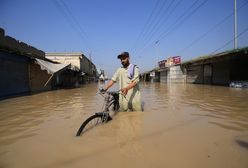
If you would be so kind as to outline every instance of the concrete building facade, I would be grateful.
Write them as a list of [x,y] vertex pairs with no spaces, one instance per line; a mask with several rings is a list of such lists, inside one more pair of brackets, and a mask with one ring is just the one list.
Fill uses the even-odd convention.
[[65,64],[70,64],[76,69],[80,71],[81,75],[81,81],[84,82],[96,81],[97,75],[97,71],[96,67],[83,53],[79,52],[46,52],[45,55],[45,57],[56,62],[62,63]]
[[233,81],[248,81],[248,47],[247,47],[239,49],[230,51],[223,52],[212,56],[208,56],[197,58],[193,60],[189,61],[183,63],[182,66],[186,71],[186,82],[188,83],[203,84],[224,85],[228,85]]
[[184,62],[178,65],[169,66],[165,66],[161,68],[152,70],[141,74],[143,81],[152,81],[152,78],[148,78],[148,75],[152,72],[160,72],[160,77],[159,81],[163,83],[184,83],[201,84],[220,85],[229,86],[231,82],[238,81],[248,82],[248,47],[238,49],[224,52],[213,55],[206,56],[197,58],[189,61]]
[[0,28],[0,72],[1,76],[0,89],[0,99],[25,94],[29,94],[37,92],[45,91],[49,90],[63,86],[75,86],[78,82],[78,72],[71,69],[70,64],[61,64],[45,58],[45,54],[44,52],[8,36],[5,36],[4,30]]

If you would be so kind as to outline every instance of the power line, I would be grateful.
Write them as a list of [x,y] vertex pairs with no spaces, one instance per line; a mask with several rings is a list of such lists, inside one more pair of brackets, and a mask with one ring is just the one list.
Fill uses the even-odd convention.
[[148,39],[149,42],[155,34],[162,28],[162,25],[164,25],[168,19],[174,12],[175,10],[176,12],[176,9],[180,4],[183,0],[179,0],[170,13],[169,10],[174,1],[172,1],[172,3],[168,6],[169,7],[165,10],[168,11],[168,15],[166,17],[162,17],[165,19],[161,22],[160,23],[156,28],[155,30],[155,26],[149,38]]
[[64,17],[67,22],[73,29],[81,38],[85,43],[86,47],[89,51],[93,50],[89,47],[89,44],[88,44],[86,36],[84,35],[82,29],[80,25],[76,20],[74,16],[72,14],[69,9],[63,1],[64,0],[60,1],[62,2],[62,6],[61,3],[60,4],[58,0],[53,0],[52,2],[54,3],[56,7]]
[[[156,41],[164,39],[168,34],[176,30],[176,28],[177,28],[193,15],[193,14],[197,12],[196,11],[202,7],[208,0],[206,0],[202,2],[195,8],[194,7],[197,3],[200,0],[196,0],[187,10],[185,10],[183,14],[179,17],[177,19],[169,28],[164,31]],[[149,43],[147,43],[147,45],[142,48],[139,52],[139,53],[143,53],[141,52],[147,47]]]
[[175,1],[171,1],[171,2],[168,6],[164,11],[165,11],[160,17],[156,23],[152,25],[151,29],[148,30],[147,34],[144,39],[142,44],[145,44],[150,41],[150,39],[153,35],[155,28],[157,29],[158,25],[157,27],[158,23],[160,25],[163,18],[167,19],[167,18],[163,16],[169,11],[169,9]]
[[82,33],[85,37],[86,38],[88,38],[87,34],[85,32],[79,23],[70,10],[66,4],[63,0],[61,0],[61,1],[67,12],[73,21],[75,23],[76,23],[77,26]]
[[[169,7],[167,8],[168,14],[165,18],[164,16],[164,20],[161,22],[160,23],[157,27],[157,29],[154,29],[153,34],[151,34],[151,38],[154,34],[155,33],[161,28],[162,28],[162,25],[164,25],[168,19],[173,13],[173,12],[177,10],[175,9],[179,6],[182,1],[183,0],[179,0],[181,1],[178,1],[176,5],[174,7],[170,13],[169,10],[171,6],[173,3],[171,3]],[[175,1],[171,1],[173,2]]]
[[153,9],[152,10],[151,15],[150,13],[149,17],[144,26],[142,29],[142,30],[138,36],[138,37],[135,42],[134,45],[133,49],[134,48],[135,48],[138,42],[144,33],[144,32],[147,27],[149,23],[152,18],[152,17],[158,6],[159,2],[159,0],[157,0],[155,5]]
[[[183,52],[188,49],[196,43],[198,42],[208,34],[214,30],[229,19],[231,17],[234,15],[234,12],[233,12],[227,16],[218,23],[212,27],[206,32],[201,36],[195,40],[193,41],[187,46],[181,50],[180,49],[179,53]],[[242,8],[248,4],[248,1],[244,1],[246,2],[236,10],[238,11]]]
[[[167,30],[167,33],[166,31],[161,35],[159,40],[161,40],[165,38],[168,34],[176,30],[176,28],[180,27],[180,25],[181,25],[195,13],[196,13],[196,11],[202,7],[208,0],[205,0],[199,4],[195,9],[186,15],[187,12],[186,12],[177,20],[178,22],[179,23],[175,22],[175,24],[171,26],[171,28]],[[195,1],[196,2],[192,4],[192,5],[188,10],[190,11],[193,7],[198,1],[199,0]],[[180,20],[181,18],[181,22]]]
[[[167,0],[163,0],[163,1],[160,7],[157,12],[156,11],[154,15],[152,20],[152,18],[149,20],[151,20],[148,24],[147,29],[144,31],[143,36],[140,37],[144,37],[139,40],[143,41],[147,38],[146,37],[147,32],[146,34],[147,30],[149,33],[150,30],[152,25],[153,25],[157,18],[159,16],[165,5]],[[157,6],[155,7],[158,7],[159,3],[155,5]]]
[[[235,37],[229,41],[222,46],[217,49],[210,54],[211,55],[212,55],[218,51],[225,47],[231,43],[235,40]],[[242,32],[237,35],[237,38],[240,37],[240,36],[248,31],[248,26],[247,28],[242,31]]]
[[[164,6],[165,8],[166,1],[164,1],[164,2],[160,8],[158,14],[157,12],[157,17],[156,15],[155,20],[154,18],[150,25],[149,29],[148,29],[146,34],[149,34],[146,36],[144,36],[144,40],[143,40],[144,42],[147,38],[147,37],[154,28],[155,25],[156,27],[157,23],[158,22],[159,22],[161,17],[163,17],[163,12],[162,15],[160,15],[163,10]],[[175,1],[171,1],[172,3]],[[156,18],[160,17],[159,18],[159,19]],[[166,9],[165,11],[167,11]]]
[[[171,27],[168,28],[162,33],[163,36],[164,32],[168,32],[170,29],[170,28],[174,26],[172,25],[175,25],[179,22],[177,21],[181,21],[179,20],[184,17],[197,3],[199,0],[195,0],[191,6],[186,10],[184,12],[181,16],[177,18],[175,22],[171,25]],[[150,43],[146,43],[147,45],[142,46],[144,47],[138,52],[141,53],[147,46],[148,48],[148,45]],[[155,40],[158,41],[160,41],[160,39]]]

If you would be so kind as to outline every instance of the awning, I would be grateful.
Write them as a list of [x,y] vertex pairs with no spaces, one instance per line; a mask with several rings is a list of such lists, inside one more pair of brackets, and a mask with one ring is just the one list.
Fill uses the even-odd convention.
[[58,72],[68,67],[69,66],[71,65],[69,64],[57,64],[53,63],[43,60],[35,58],[37,64],[39,64],[42,70],[46,70],[48,73],[49,74],[53,74]]

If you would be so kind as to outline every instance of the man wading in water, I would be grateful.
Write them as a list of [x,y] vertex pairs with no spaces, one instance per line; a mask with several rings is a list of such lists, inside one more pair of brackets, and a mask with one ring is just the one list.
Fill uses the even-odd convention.
[[108,82],[104,88],[104,91],[107,91],[114,83],[118,82],[120,90],[123,94],[124,95],[120,94],[119,101],[120,107],[120,111],[142,111],[141,104],[141,98],[139,86],[138,84],[139,80],[139,70],[137,66],[129,63],[129,53],[127,52],[122,52],[121,54],[116,57],[121,60],[121,64],[124,66],[117,69],[117,70],[110,81]]

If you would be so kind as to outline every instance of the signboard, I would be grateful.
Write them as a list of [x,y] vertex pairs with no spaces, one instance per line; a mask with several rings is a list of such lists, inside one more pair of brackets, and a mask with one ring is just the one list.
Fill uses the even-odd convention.
[[150,77],[155,77],[155,72],[153,71],[151,72],[150,73]]
[[181,56],[174,56],[173,58],[172,56],[173,62],[174,65],[181,64]]
[[171,66],[181,64],[181,56],[172,56],[174,57],[169,57],[167,60],[167,66]]
[[158,64],[159,68],[165,68],[166,66],[166,64],[167,60],[161,60],[163,61],[159,61]]

